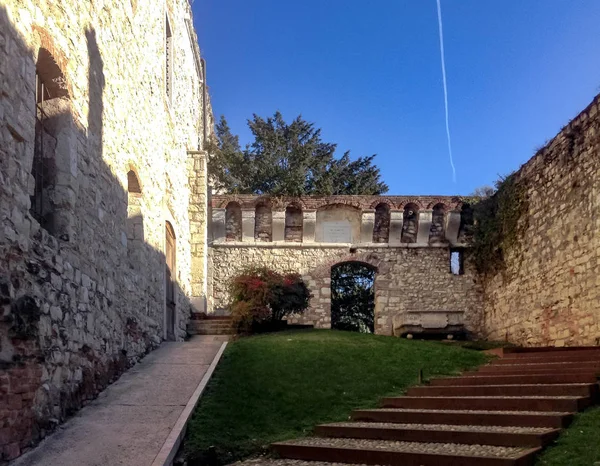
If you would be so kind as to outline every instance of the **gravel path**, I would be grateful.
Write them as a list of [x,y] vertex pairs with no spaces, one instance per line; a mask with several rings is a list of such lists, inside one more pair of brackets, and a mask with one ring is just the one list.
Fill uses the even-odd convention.
[[375,428],[394,429],[404,429],[444,431],[479,432],[507,433],[543,434],[555,430],[551,428],[519,427],[488,426],[466,425],[427,424],[411,424],[389,423],[363,422],[341,422],[339,423],[325,424],[329,426],[344,427]]
[[384,450],[400,452],[407,452],[435,454],[445,454],[475,456],[486,456],[510,458],[515,458],[521,455],[527,449],[515,447],[502,447],[486,445],[467,445],[463,444],[406,442],[394,441],[336,438],[319,438],[315,437],[295,440],[283,443],[306,446],[315,446],[348,448],[366,450]]
[[[242,465],[251,466],[349,466],[345,463],[334,463],[315,461],[309,461],[286,459],[273,459],[265,457],[261,458],[258,458],[235,463],[229,466],[238,466]],[[367,466],[358,464],[352,466]]]

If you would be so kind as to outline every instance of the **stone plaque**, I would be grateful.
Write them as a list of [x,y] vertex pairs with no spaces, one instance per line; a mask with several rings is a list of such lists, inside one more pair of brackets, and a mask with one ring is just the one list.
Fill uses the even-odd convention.
[[352,239],[351,230],[351,226],[349,221],[331,221],[323,223],[323,242],[330,243],[351,243]]

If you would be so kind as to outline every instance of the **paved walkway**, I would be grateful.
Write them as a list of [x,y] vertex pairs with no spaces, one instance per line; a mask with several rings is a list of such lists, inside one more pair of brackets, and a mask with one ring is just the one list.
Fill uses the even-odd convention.
[[14,466],[162,466],[168,463],[168,457],[178,445],[180,431],[191,413],[215,366],[227,336],[196,336],[186,342],[167,342],[151,353],[100,394],[98,398],[85,407],[33,450],[15,461]]

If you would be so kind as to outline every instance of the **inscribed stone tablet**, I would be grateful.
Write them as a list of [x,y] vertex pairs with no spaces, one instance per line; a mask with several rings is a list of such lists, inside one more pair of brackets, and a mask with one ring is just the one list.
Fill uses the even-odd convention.
[[351,226],[349,221],[330,221],[323,223],[323,241],[327,243],[351,243]]

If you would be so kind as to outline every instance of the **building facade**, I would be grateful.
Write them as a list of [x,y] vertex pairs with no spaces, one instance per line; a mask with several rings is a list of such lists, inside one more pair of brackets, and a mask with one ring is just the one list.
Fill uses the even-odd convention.
[[204,64],[199,51],[188,0],[68,2],[4,0],[0,6],[0,298],[2,309],[0,326],[0,461],[13,459],[104,388],[116,376],[166,339],[183,339],[192,306],[204,307],[205,290],[207,183],[203,147],[213,125]]
[[[463,203],[458,197],[404,196],[344,196],[285,198],[221,195],[212,197],[211,245],[209,259],[209,312],[226,313],[229,301],[228,286],[232,278],[248,266],[265,266],[279,271],[301,273],[312,294],[309,308],[304,314],[289,318],[288,322],[313,325],[318,328],[329,328],[331,324],[331,268],[347,262],[363,263],[375,269],[375,333],[389,335],[405,333],[403,329],[426,326],[440,330],[454,323],[463,325],[469,333],[478,333],[482,295],[480,283],[472,263],[463,259],[468,246],[468,230],[462,208]],[[456,267],[450,267],[454,258]]]

